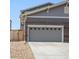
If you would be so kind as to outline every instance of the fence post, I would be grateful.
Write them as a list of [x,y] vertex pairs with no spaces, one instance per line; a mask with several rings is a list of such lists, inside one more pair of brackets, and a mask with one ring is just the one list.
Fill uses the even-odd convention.
[[19,40],[19,29],[18,31],[18,42]]

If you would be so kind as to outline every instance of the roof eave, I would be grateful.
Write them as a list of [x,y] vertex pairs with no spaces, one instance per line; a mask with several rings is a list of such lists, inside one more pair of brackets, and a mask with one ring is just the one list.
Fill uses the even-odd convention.
[[[21,15],[30,15],[34,13],[35,13],[48,9],[48,5],[47,7],[44,7],[38,10],[33,10],[35,11],[28,12],[24,14]],[[54,5],[49,6],[49,8],[53,8],[64,4],[69,3],[66,1],[62,1],[64,2],[57,3]]]

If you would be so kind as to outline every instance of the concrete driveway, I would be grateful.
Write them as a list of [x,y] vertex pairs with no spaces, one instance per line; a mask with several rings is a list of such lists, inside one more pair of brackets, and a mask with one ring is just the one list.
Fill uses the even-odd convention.
[[69,59],[69,44],[67,43],[62,43],[48,42],[29,42],[29,46],[30,46],[34,55],[35,59]]

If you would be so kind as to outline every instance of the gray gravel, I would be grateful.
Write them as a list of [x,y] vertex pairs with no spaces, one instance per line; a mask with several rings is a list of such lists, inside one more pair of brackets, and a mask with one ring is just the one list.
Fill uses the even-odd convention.
[[24,43],[24,41],[20,41],[16,42],[10,42],[10,58],[13,59],[35,59],[31,50],[28,44],[29,43]]

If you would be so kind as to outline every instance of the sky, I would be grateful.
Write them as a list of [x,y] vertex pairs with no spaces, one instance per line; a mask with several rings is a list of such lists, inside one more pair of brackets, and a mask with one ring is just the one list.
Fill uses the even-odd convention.
[[65,0],[10,0],[10,18],[12,21],[12,26],[11,24],[13,30],[14,29],[20,29],[20,17],[19,17],[21,12],[20,11],[20,10],[27,9],[32,7],[37,6],[41,4],[48,3],[46,2],[57,3]]

